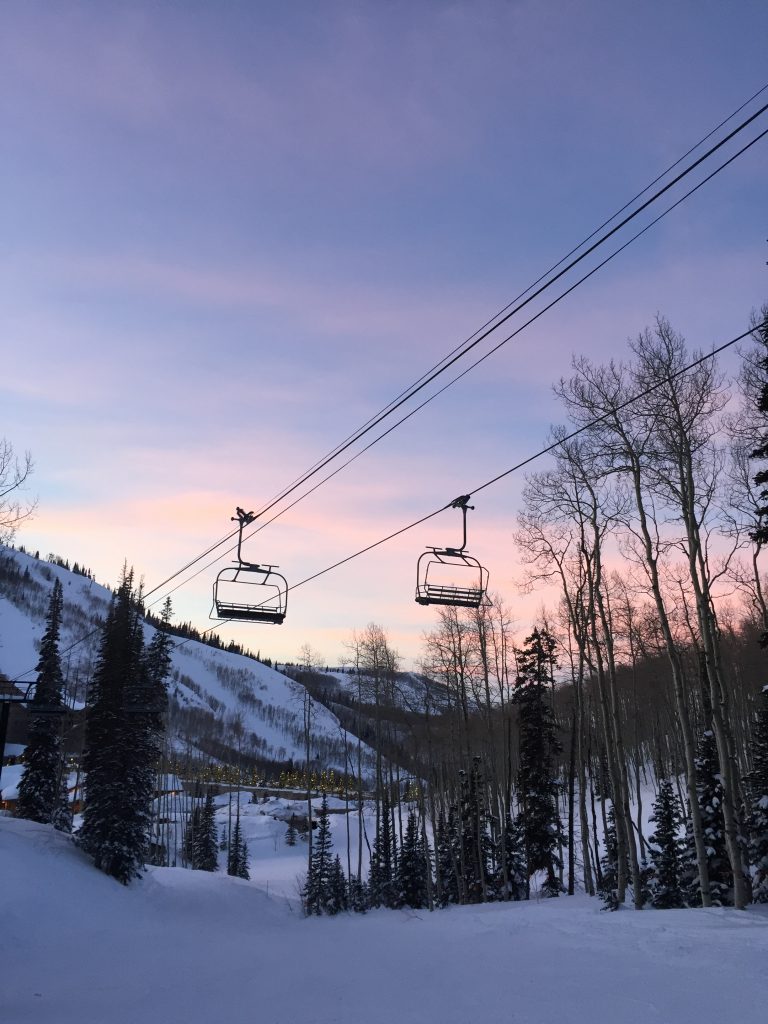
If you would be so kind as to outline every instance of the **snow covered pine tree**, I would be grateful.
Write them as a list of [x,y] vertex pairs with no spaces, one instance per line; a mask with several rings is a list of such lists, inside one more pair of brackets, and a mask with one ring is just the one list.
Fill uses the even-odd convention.
[[86,803],[78,839],[83,848],[92,856],[97,867],[126,884],[141,873],[148,849],[155,767],[159,753],[166,704],[165,675],[169,666],[167,639],[160,640],[156,635],[145,657],[143,631],[139,615],[139,604],[133,590],[133,573],[126,569],[111,605],[103,628],[98,660],[87,703],[86,741],[83,763],[86,774]]
[[[61,747],[62,715],[66,712],[62,700],[63,678],[59,648],[60,629],[63,606],[63,589],[58,577],[54,583],[47,614],[46,628],[41,641],[34,698],[29,708],[30,716],[29,736],[25,754],[25,768],[20,781],[18,801],[14,812],[15,816],[42,823],[50,823],[54,820],[62,794],[61,780],[64,770]],[[66,810],[66,781],[62,792]]]

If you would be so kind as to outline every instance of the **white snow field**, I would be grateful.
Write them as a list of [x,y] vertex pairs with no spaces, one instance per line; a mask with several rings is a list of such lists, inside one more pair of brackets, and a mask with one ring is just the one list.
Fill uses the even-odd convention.
[[143,879],[126,888],[96,871],[68,839],[46,826],[0,817],[0,1019],[5,1024],[369,1024],[716,1024],[764,1024],[768,999],[768,908],[602,913],[599,902],[581,897],[526,903],[459,908],[431,913],[378,911],[365,915],[304,920],[283,897],[267,897],[261,884],[181,869],[149,869]]

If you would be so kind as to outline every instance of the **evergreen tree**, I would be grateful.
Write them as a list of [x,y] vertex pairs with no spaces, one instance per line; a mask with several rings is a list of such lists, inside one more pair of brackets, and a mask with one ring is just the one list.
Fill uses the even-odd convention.
[[[719,762],[714,734],[707,729],[701,740],[696,760],[697,796],[701,814],[703,835],[706,848],[712,906],[732,905],[732,876],[725,841],[724,823],[722,809],[722,786],[720,781]],[[701,906],[701,896],[692,835],[689,824],[684,846],[682,879],[686,901],[689,906]]]
[[484,785],[481,758],[475,756],[469,773],[460,770],[461,826],[461,860],[464,872],[463,883],[464,899],[468,902],[480,902],[487,897],[489,888],[493,889],[491,862],[492,847],[485,804]]
[[99,868],[125,884],[140,874],[148,848],[155,769],[159,753],[166,699],[165,680],[169,663],[167,652],[170,640],[159,632],[145,655],[138,601],[134,593],[132,572],[125,571],[109,611],[103,630],[98,660],[87,703],[86,743],[83,761],[86,773],[86,801],[79,841]]
[[51,822],[56,830],[66,833],[71,833],[73,824],[73,813],[69,803],[68,780],[68,773],[65,765],[62,765],[59,781],[59,789],[57,801],[52,817]]
[[685,902],[682,884],[682,851],[683,843],[679,836],[679,832],[682,822],[682,814],[679,803],[670,780],[662,778],[659,783],[659,791],[654,805],[651,819],[656,825],[655,833],[649,837],[653,870],[650,882],[650,897],[653,906],[660,909],[678,908],[685,906]]
[[385,787],[382,797],[375,839],[371,855],[368,886],[369,900],[372,907],[382,906],[392,908],[397,906],[396,855],[396,841],[392,831],[389,796]]
[[525,835],[521,824],[517,818],[514,823],[508,815],[505,825],[504,836],[507,878],[507,890],[502,893],[502,897],[510,900],[517,901],[528,899],[530,895],[529,875],[525,853]]
[[549,896],[558,896],[560,889],[555,870],[560,867],[557,851],[560,828],[558,809],[558,786],[555,773],[555,757],[562,750],[557,740],[555,721],[546,688],[556,664],[554,656],[555,640],[546,630],[535,629],[518,655],[519,674],[515,685],[514,700],[518,708],[520,739],[518,782],[519,811],[518,820],[523,832],[529,875],[542,871],[547,872],[542,891]]
[[447,822],[443,820],[439,821],[436,833],[436,860],[440,881],[440,888],[438,899],[440,906],[445,906],[458,903],[460,898],[458,883],[457,867],[459,855],[455,808],[450,808]]
[[753,898],[755,902],[768,903],[768,686],[764,686],[760,698],[758,717],[755,727],[753,745],[753,769],[748,779],[751,797],[749,859],[754,868],[753,885]]
[[303,903],[305,912],[308,916],[313,914],[318,915],[328,911],[331,898],[331,882],[333,865],[332,858],[332,845],[327,795],[323,793],[318,819],[317,835],[314,837],[311,858],[303,892]]
[[233,830],[229,849],[227,871],[229,875],[248,880],[250,876],[248,869],[248,850],[247,845],[242,835],[240,820],[240,808],[238,803],[235,825]]
[[370,907],[366,884],[354,875],[348,880],[348,908],[354,912],[359,913],[365,913]]
[[397,867],[398,904],[416,909],[425,908],[428,904],[428,882],[427,873],[430,861],[424,843],[417,815],[412,810],[409,814]]
[[182,849],[182,855],[184,863],[194,868],[194,848],[195,838],[200,828],[201,824],[202,808],[198,802],[193,807],[187,819],[183,840]]
[[285,842],[287,846],[294,847],[297,842],[297,832],[294,815],[292,813],[285,835]]
[[25,758],[25,768],[19,784],[19,794],[15,812],[15,816],[43,823],[51,823],[60,800],[59,786],[62,767],[61,736],[61,717],[65,710],[62,699],[63,679],[59,649],[60,628],[63,605],[63,589],[58,577],[54,583],[48,607],[45,631],[41,641],[34,701],[30,707],[30,723]]
[[197,809],[199,813],[197,821],[193,826],[191,845],[191,856],[190,861],[193,869],[211,872],[216,872],[218,865],[218,837],[215,816],[215,807],[212,793],[209,789],[206,795],[205,802],[202,808]]
[[347,883],[339,855],[337,854],[332,864],[327,905],[326,909],[328,914],[334,915],[348,909],[348,894]]
[[607,811],[607,828],[605,834],[605,851],[601,860],[602,877],[599,894],[605,905],[604,909],[617,911],[621,905],[618,896],[618,846],[614,811],[612,805]]

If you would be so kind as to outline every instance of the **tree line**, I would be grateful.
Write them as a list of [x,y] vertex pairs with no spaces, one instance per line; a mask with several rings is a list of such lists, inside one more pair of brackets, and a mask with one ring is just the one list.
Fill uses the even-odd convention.
[[[443,684],[450,706],[438,708],[427,690],[404,719],[390,713],[414,695],[397,694],[397,658],[377,625],[354,638],[352,663],[373,691],[373,745],[380,752],[376,767],[376,831],[372,850],[391,878],[397,861],[394,837],[403,842],[398,777],[403,768],[421,781],[418,811],[423,836],[430,832],[436,848],[430,871],[433,902],[518,898],[535,881],[541,893],[600,891],[609,905],[744,905],[766,898],[768,774],[766,768],[767,699],[762,689],[768,618],[759,559],[768,534],[768,428],[768,306],[736,378],[727,380],[715,360],[692,351],[663,317],[634,341],[630,360],[599,365],[580,357],[555,388],[568,421],[553,431],[554,465],[527,478],[515,539],[526,567],[528,588],[557,585],[557,604],[518,649],[513,639],[511,613],[497,597],[478,610],[443,609],[425,640],[424,671]],[[644,835],[642,799],[649,786],[654,791],[653,834]],[[354,879],[363,882],[359,854]],[[382,752],[399,752],[395,765]]]

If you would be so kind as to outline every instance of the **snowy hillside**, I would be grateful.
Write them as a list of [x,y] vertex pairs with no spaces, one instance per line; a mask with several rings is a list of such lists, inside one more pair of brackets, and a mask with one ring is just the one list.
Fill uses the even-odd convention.
[[127,1024],[164,1022],[250,1024],[392,1024],[514,1024],[705,1024],[716,1021],[762,1024],[768,992],[768,914],[766,908],[602,913],[597,902],[582,897],[461,907],[431,913],[409,911],[304,919],[281,897],[267,896],[265,878],[249,882],[211,873],[151,867],[143,879],[127,889],[94,869],[68,838],[45,826],[0,817],[0,913],[4,924],[3,983],[0,987],[0,1018],[12,1024]]
[[[232,761],[237,747],[246,757],[279,764],[294,760],[303,763],[305,753],[302,718],[305,688],[298,682],[253,659],[190,640],[176,639],[169,689],[170,700],[169,735],[176,752],[194,753],[211,760]],[[0,547],[0,674],[32,683],[52,582],[58,576],[64,588],[64,609],[61,640],[62,652],[80,640],[64,657],[70,707],[81,709],[97,651],[100,625],[111,598],[110,591],[93,580],[13,549]],[[312,758],[319,768],[344,769],[345,754],[340,723],[334,714],[320,703],[312,702]],[[145,638],[148,643],[155,629],[145,624]]]
[[[390,701],[395,706],[405,710],[422,714],[427,706],[433,712],[437,709],[445,709],[448,705],[448,695],[445,687],[423,675],[411,672],[396,672],[393,681],[381,690],[378,698],[383,701]],[[325,674],[342,690],[360,701],[360,705],[373,704],[376,699],[376,692],[373,681],[343,668],[326,669]]]

